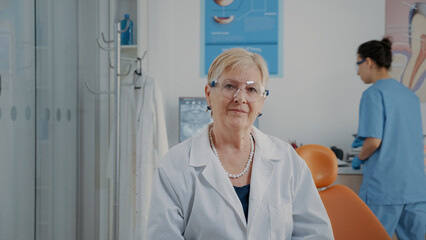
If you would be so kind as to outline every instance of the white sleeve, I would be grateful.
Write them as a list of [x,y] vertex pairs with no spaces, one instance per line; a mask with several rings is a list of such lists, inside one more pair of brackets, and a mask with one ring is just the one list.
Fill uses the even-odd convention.
[[152,190],[151,202],[148,221],[147,232],[147,240],[168,240],[173,239],[175,240],[184,239],[183,235],[184,231],[184,221],[180,201],[175,191],[163,169],[158,168],[154,176],[154,180]]
[[302,239],[306,240],[310,239],[314,240],[325,240],[334,239],[330,220],[320,197],[307,165],[304,162],[299,174],[299,179],[295,183],[295,189],[293,203],[293,222],[294,226],[292,239]]
[[160,159],[162,159],[169,149],[168,142],[165,117],[161,91],[156,82],[154,82],[154,96],[155,112],[155,116],[156,120],[154,121],[155,131],[154,140],[154,144],[158,152],[157,156],[158,160],[156,163],[158,164]]

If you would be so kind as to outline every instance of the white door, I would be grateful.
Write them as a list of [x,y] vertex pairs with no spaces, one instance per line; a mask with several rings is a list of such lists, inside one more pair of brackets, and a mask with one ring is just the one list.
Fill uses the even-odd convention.
[[34,226],[35,176],[35,64],[34,41],[34,0],[1,0],[0,5],[0,239],[28,240],[34,238]]

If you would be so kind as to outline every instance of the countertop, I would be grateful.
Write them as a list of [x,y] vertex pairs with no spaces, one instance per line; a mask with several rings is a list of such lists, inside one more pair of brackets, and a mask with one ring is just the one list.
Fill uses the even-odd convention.
[[360,170],[354,170],[350,165],[348,166],[339,166],[338,169],[338,174],[350,174],[363,175],[362,165]]
[[351,167],[351,163],[346,162],[339,159],[338,160],[338,174],[353,174],[362,175],[363,173],[362,168],[362,164],[360,170],[355,170]]

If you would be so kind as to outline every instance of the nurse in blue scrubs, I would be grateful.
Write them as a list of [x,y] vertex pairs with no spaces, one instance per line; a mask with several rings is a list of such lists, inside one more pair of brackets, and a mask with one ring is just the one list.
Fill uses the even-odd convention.
[[388,72],[392,63],[391,41],[386,38],[380,41],[372,40],[359,46],[357,54],[357,73],[365,84],[373,84],[363,92],[359,109],[359,119],[358,138],[353,142],[353,147],[362,146],[361,152],[354,158],[353,167],[358,168],[363,163],[364,176],[359,195],[375,214],[384,226],[391,237],[395,231],[400,240],[408,239],[412,240],[417,239],[421,240],[425,239],[426,223],[426,178],[424,170],[423,139],[422,123],[419,98],[412,91],[396,80],[391,78]]

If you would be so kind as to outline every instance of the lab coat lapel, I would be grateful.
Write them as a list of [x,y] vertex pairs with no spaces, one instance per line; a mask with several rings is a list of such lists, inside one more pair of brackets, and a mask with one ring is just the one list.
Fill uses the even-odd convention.
[[274,146],[265,135],[258,130],[254,128],[253,135],[256,141],[255,150],[255,154],[253,163],[251,180],[250,189],[249,206],[248,221],[248,228],[250,229],[255,217],[262,202],[263,197],[266,189],[270,188],[270,181],[274,168],[275,161],[279,160],[279,156],[274,154],[274,149],[268,146]]
[[[224,171],[217,166],[219,164],[208,164],[202,173],[202,175],[206,180],[221,196],[228,204],[230,204],[239,217],[240,223],[244,226],[246,226],[246,221],[242,207],[241,203],[233,187],[231,182],[226,175]],[[213,160],[215,159],[210,159]]]
[[192,142],[190,160],[190,166],[196,167],[200,167],[204,166],[204,170],[202,172],[202,176],[212,187],[233,209],[239,217],[240,222],[245,228],[246,224],[246,221],[242,207],[239,199],[233,187],[231,182],[227,176],[223,168],[217,158],[211,150],[208,138],[208,129],[204,129],[203,132],[193,139]]

